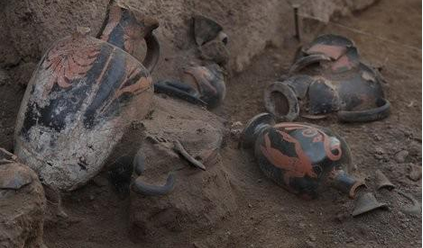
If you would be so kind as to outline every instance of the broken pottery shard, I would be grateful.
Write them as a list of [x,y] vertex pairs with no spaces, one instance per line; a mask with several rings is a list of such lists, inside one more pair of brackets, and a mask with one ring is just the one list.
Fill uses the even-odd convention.
[[44,247],[43,240],[43,234],[44,212],[46,203],[43,188],[35,172],[26,166],[15,162],[0,165],[0,207],[1,211],[0,216],[0,247]]
[[[293,81],[293,77],[308,75],[312,80],[307,87],[307,92],[306,97],[301,96],[298,92],[295,92],[301,107],[302,116],[313,115],[321,116],[331,113],[336,113],[339,121],[346,122],[368,122],[383,119],[389,115],[390,103],[385,99],[381,76],[376,70],[362,62],[357,49],[352,41],[345,37],[330,34],[326,34],[318,37],[313,41],[309,45],[297,52],[296,58],[289,71],[288,77],[281,81],[286,84],[295,89],[297,84],[304,85]],[[276,92],[280,101],[277,105],[281,108],[285,105],[288,97],[284,92]],[[288,117],[289,111],[284,111],[279,113],[274,109],[267,110],[281,119]],[[265,98],[265,102],[270,101]]]
[[422,168],[419,166],[412,164],[411,163],[409,170],[409,174],[406,176],[413,181],[419,181],[422,175]]
[[354,210],[353,211],[351,215],[355,217],[372,211],[378,209],[386,209],[388,208],[387,204],[383,203],[379,203],[373,194],[369,192],[367,192],[362,194],[357,198]]
[[384,174],[380,170],[376,170],[375,181],[378,190],[382,189],[383,188],[387,188],[385,189],[391,190],[395,188],[395,187]]
[[217,37],[219,34],[223,29],[219,24],[212,20],[206,17],[198,15],[197,15],[193,17],[194,25],[194,30],[195,40],[198,46],[201,46]]
[[33,181],[33,178],[29,175],[27,170],[20,166],[13,166],[13,163],[10,163],[6,164],[0,165],[0,189],[12,189],[17,190]]

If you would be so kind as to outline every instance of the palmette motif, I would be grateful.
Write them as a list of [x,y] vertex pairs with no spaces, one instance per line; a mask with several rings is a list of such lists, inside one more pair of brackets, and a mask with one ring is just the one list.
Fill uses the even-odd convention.
[[70,43],[65,40],[60,40],[47,54],[41,65],[43,69],[52,73],[52,77],[45,87],[45,91],[44,96],[47,96],[50,92],[55,84],[62,88],[67,88],[71,86],[71,81],[77,79],[82,78],[92,66],[100,52],[100,47],[96,46],[96,44],[92,42],[86,42],[85,46],[79,46],[82,44],[74,43]]

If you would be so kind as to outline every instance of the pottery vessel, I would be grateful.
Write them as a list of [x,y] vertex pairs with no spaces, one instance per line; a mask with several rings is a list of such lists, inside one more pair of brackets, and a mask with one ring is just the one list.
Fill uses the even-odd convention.
[[[19,111],[15,133],[15,153],[20,160],[36,171],[44,184],[66,191],[73,190],[87,182],[102,169],[106,160],[133,120],[142,119],[150,110],[153,94],[153,87],[150,72],[157,62],[159,55],[159,46],[152,32],[158,25],[156,20],[149,18],[119,2],[115,2],[110,5],[105,23],[98,38],[90,37],[87,29],[79,28],[77,32],[56,42],[43,56],[29,83]],[[143,64],[131,55],[137,45],[141,45],[143,39],[147,43],[147,54]]]

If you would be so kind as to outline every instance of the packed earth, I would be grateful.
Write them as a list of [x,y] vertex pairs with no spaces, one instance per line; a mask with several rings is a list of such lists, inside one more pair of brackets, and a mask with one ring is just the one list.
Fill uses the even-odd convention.
[[[365,8],[347,14],[334,12],[329,22],[301,15],[301,43],[293,37],[294,27],[289,26],[282,41],[267,42],[264,48],[251,58],[250,63],[237,64],[230,55],[233,50],[240,49],[241,45],[230,43],[241,39],[229,36],[228,54],[209,54],[203,50],[201,58],[209,57],[229,59],[225,67],[226,97],[220,106],[209,111],[202,107],[162,94],[155,94],[152,109],[143,119],[132,123],[101,172],[81,188],[52,197],[45,188],[47,197],[44,216],[44,231],[29,231],[43,236],[28,238],[28,244],[43,242],[48,247],[68,248],[73,247],[192,247],[196,248],[215,247],[422,247],[421,184],[422,160],[422,76],[421,0],[376,1]],[[386,119],[367,123],[340,123],[333,114],[323,119],[308,119],[301,117],[296,120],[330,128],[344,138],[350,147],[352,155],[351,174],[363,180],[381,203],[385,203],[389,206],[353,218],[354,201],[338,191],[329,188],[321,192],[317,199],[306,200],[289,192],[268,179],[259,168],[252,151],[239,146],[241,132],[250,118],[265,111],[263,96],[265,88],[273,82],[285,78],[300,46],[309,42],[320,34],[338,34],[353,40],[358,48],[362,59],[379,70],[384,79],[385,97],[391,102],[391,114]],[[26,85],[36,65],[29,55],[25,63],[5,64],[0,72],[0,146],[12,153],[16,120]],[[113,162],[124,154],[133,153],[143,150],[147,167],[144,178],[147,182],[163,184],[170,169],[176,172],[176,187],[170,194],[161,196],[141,196],[129,189],[132,170]],[[183,43],[180,36],[174,40],[179,50],[174,52],[165,44],[160,62],[151,77],[156,80],[178,76],[183,64],[196,64],[196,53],[188,49],[192,42]],[[193,167],[166,147],[148,139],[146,134],[160,136],[184,138],[184,147],[197,159],[205,158],[205,171]],[[378,189],[374,179],[378,169],[395,185],[395,190]],[[228,29],[234,15],[228,14],[228,19],[215,20],[223,25],[223,30]],[[0,191],[0,209],[14,210],[13,202],[1,203],[3,195]],[[39,185],[31,185],[35,190],[26,189],[28,195],[41,190]],[[28,204],[25,199],[18,198],[14,204]],[[234,6],[244,8],[240,1],[233,1]],[[34,220],[43,215],[36,212]],[[289,16],[293,18],[293,12],[287,10]]]

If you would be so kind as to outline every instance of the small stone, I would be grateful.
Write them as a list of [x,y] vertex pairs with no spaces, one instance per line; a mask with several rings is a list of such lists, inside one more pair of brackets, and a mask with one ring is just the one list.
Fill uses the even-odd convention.
[[413,181],[417,181],[421,178],[422,174],[422,170],[420,166],[415,165],[411,164],[409,171],[408,178],[412,180]]
[[404,132],[404,136],[407,137],[413,137],[413,132],[409,130],[405,130]]
[[192,245],[194,248],[203,248],[204,246],[203,245],[196,242],[193,242]]
[[237,128],[238,129],[243,127],[243,124],[239,121],[235,121],[237,122],[232,123],[231,128]]
[[247,207],[252,208],[252,205],[250,204],[247,205],[249,206]]
[[310,234],[309,237],[310,240],[314,242],[317,240],[315,236],[312,234]]
[[93,201],[95,199],[94,195],[90,195],[89,197],[90,201]]
[[342,223],[346,218],[345,214],[343,213],[339,213],[337,214],[335,219],[340,223]]
[[404,163],[406,160],[409,154],[410,153],[406,150],[403,150],[395,154],[395,160],[399,163]]
[[377,135],[379,134],[374,134],[373,137],[374,140],[377,141],[381,141],[382,140],[381,136]]
[[242,131],[241,129],[231,129],[230,132],[232,136],[238,139],[241,137]]
[[257,182],[260,183],[262,182],[262,179],[258,179]]
[[379,154],[375,153],[374,156],[376,159],[381,160],[385,157],[381,154]]
[[384,149],[380,147],[376,147],[375,150],[375,154],[379,154],[380,155],[385,154],[385,150]]
[[316,247],[315,243],[311,241],[306,241],[306,247],[308,247],[312,248]]

